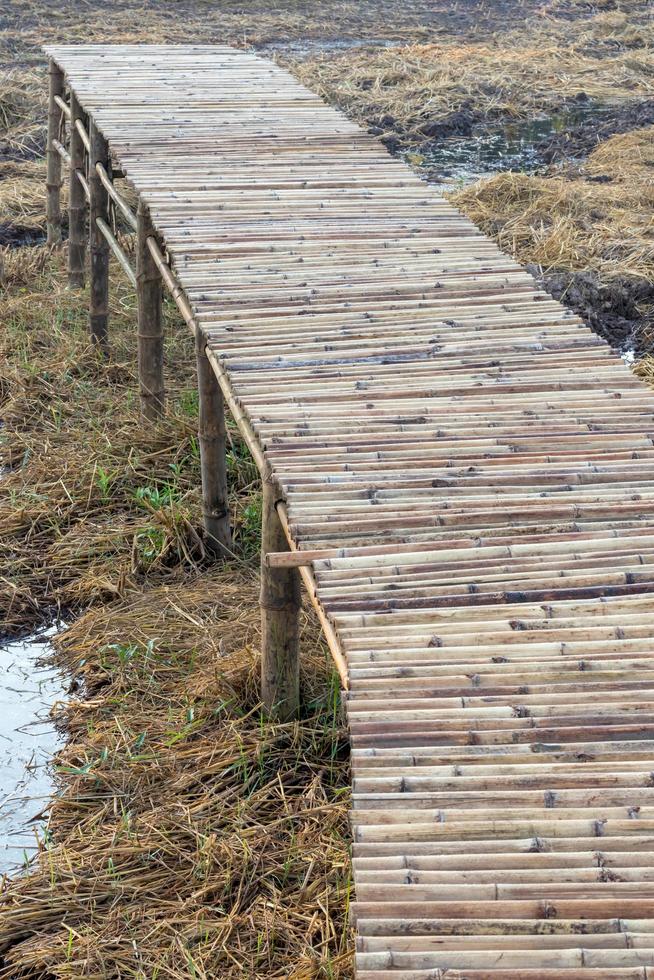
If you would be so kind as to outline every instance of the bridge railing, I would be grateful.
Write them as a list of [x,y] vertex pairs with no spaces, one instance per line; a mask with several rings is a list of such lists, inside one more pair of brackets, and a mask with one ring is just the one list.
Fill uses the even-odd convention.
[[[154,422],[165,413],[164,346],[162,291],[165,286],[195,338],[199,408],[199,438],[205,544],[218,559],[232,555],[226,455],[227,443],[226,404],[261,474],[263,485],[261,565],[262,671],[262,699],[268,711],[282,721],[295,717],[299,709],[299,645],[300,583],[304,582],[345,687],[347,683],[347,669],[334,628],[317,600],[311,559],[294,550],[284,499],[262,448],[233,391],[230,380],[218,357],[212,352],[170,264],[145,203],[140,198],[135,212],[113,182],[125,175],[112,162],[109,143],[86,113],[60,67],[51,59],[49,67],[49,101],[47,155],[47,242],[54,247],[62,243],[62,163],[68,167],[68,277],[71,290],[84,289],[88,250],[90,271],[89,330],[91,342],[107,353],[109,348],[109,258],[112,253],[136,290],[138,367],[141,412],[144,419]],[[120,241],[120,224],[135,236],[135,261],[126,253]]]

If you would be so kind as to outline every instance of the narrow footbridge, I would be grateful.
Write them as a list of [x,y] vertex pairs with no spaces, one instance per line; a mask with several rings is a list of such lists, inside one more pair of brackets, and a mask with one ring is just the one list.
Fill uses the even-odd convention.
[[[138,288],[140,378],[145,422],[163,410],[160,281],[170,289],[197,340],[207,537],[222,551],[230,549],[224,482],[224,398],[254,456],[264,479],[262,586],[264,699],[285,718],[297,708],[297,610],[301,577],[317,610],[346,691],[354,768],[352,818],[358,977],[362,980],[650,979],[654,977],[654,464],[653,395],[585,324],[538,288],[532,278],[374,139],[269,62],[226,46],[51,46],[49,141],[49,236],[60,238],[61,159],[70,165],[70,285],[83,283],[90,215],[91,332],[98,344],[108,344],[106,258],[113,252]],[[136,232],[136,271],[121,245],[121,221]],[[120,177],[128,178],[140,198],[137,215],[120,195]]]

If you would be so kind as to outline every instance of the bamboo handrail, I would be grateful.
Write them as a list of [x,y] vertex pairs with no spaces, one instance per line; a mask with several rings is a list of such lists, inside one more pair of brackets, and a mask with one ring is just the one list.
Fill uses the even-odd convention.
[[[57,140],[53,140],[52,143],[53,147],[59,154],[67,166],[70,166],[71,160],[70,154],[66,148]],[[75,172],[76,176],[83,188],[87,201],[90,200],[90,191],[88,183],[85,176],[81,170],[77,169]]]
[[87,131],[80,119],[75,119],[75,127],[79,134],[81,138],[87,153],[91,152],[90,151],[90,139]]
[[[347,664],[342,652],[340,643],[336,630],[318,599],[316,591],[316,582],[312,569],[305,565],[298,565],[298,569],[308,594],[323,630],[327,644],[338,671],[344,691],[349,689],[349,674]],[[297,547],[291,534],[286,504],[281,500],[277,502],[276,507],[292,553],[297,552]]]
[[90,201],[90,190],[88,182],[82,171],[78,170],[74,171],[76,176],[83,188],[87,202]]
[[97,217],[96,222],[97,226],[106,240],[112,252],[117,259],[123,270],[129,279],[133,286],[136,286],[136,276],[127,257],[112,231],[104,219]]
[[102,183],[110,197],[117,206],[128,223],[135,232],[137,228],[137,219],[134,213],[116,190],[114,185],[105,167],[101,163],[97,163],[96,170]]
[[62,158],[67,165],[70,166],[70,154],[60,141],[56,139],[52,139],[52,146]]
[[53,98],[55,103],[69,120],[71,116],[71,110],[69,105],[61,96],[57,95]]
[[[270,473],[270,466],[260,446],[250,423],[237,401],[228,376],[213,351],[206,347],[206,353],[217,377],[226,402],[263,479]],[[321,623],[329,648],[337,667],[344,689],[348,688],[348,671],[335,630],[317,599],[315,581],[313,574],[310,568],[300,566],[299,570],[313,606]],[[147,244],[164,282],[190,329],[195,332],[200,328],[193,314],[191,307],[154,238],[147,238]],[[290,532],[287,511],[283,501],[278,501],[276,507],[292,552],[297,550]]]

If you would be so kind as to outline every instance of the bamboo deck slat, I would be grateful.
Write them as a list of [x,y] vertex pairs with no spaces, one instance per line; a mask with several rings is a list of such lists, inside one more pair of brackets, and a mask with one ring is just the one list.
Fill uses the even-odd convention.
[[312,574],[301,564],[340,666],[346,663],[354,777],[352,811],[358,975],[361,980],[650,979],[654,977],[654,462],[652,394],[583,323],[536,287],[533,279],[378,143],[271,63],[225,46],[52,46],[47,49],[150,212],[192,316],[207,336],[207,357],[261,467],[271,470],[284,494],[282,517],[293,548],[311,553]]

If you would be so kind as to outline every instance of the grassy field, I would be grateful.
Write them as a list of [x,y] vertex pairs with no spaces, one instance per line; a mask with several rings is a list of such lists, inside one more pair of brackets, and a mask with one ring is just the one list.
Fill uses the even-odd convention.
[[233,429],[229,460],[236,554],[223,568],[210,564],[202,542],[193,346],[172,308],[167,307],[168,417],[155,427],[143,427],[137,412],[134,293],[112,269],[112,355],[107,365],[87,346],[85,299],[66,290],[65,253],[44,246],[44,66],[38,45],[48,41],[198,41],[251,46],[279,60],[432,179],[442,180],[431,155],[443,142],[559,114],[569,123],[535,149],[541,165],[536,173],[499,173],[470,186],[448,174],[456,203],[613,343],[636,349],[639,372],[653,378],[654,249],[652,153],[654,71],[651,5],[631,0],[525,2],[285,3],[274,9],[262,2],[103,3],[93,0],[82,6],[15,0],[0,14],[0,233],[5,278],[0,303],[1,372],[0,598],[6,635],[23,634],[63,613],[71,626],[56,640],[56,657],[71,682],[71,700],[57,711],[69,741],[56,762],[58,787],[41,850],[28,873],[4,883],[0,909],[0,978],[68,978],[342,978],[350,976],[347,743],[335,675],[310,609],[303,621],[304,717],[290,726],[269,725],[259,712],[257,576],[260,500],[256,470]]

